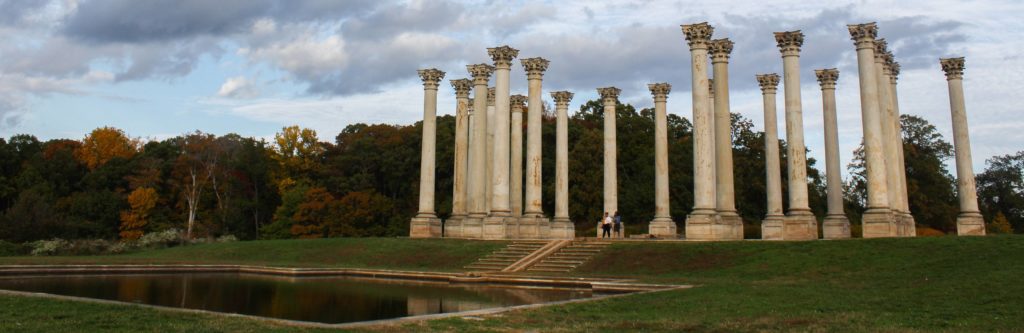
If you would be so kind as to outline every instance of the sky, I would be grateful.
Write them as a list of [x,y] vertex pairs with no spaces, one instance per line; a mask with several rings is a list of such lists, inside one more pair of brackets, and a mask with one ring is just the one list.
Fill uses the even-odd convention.
[[[706,22],[715,27],[714,38],[730,38],[735,44],[730,61],[730,107],[763,129],[762,99],[754,74],[782,72],[782,59],[771,32],[801,30],[806,35],[800,58],[801,89],[805,142],[824,170],[821,92],[813,74],[815,69],[839,68],[837,95],[841,164],[845,170],[862,135],[855,50],[845,25],[875,21],[902,68],[898,86],[900,112],[926,118],[950,142],[952,130],[946,82],[937,60],[941,57],[966,56],[964,82],[975,173],[983,170],[986,158],[1024,150],[1024,122],[1021,104],[1012,100],[1024,85],[1024,19],[1024,2],[1018,0],[844,1],[775,0],[771,1],[607,1],[585,0],[536,1],[252,0],[0,0],[0,138],[26,132],[42,139],[81,138],[96,127],[114,126],[143,139],[162,139],[194,131],[270,138],[284,126],[295,125],[315,129],[323,141],[331,141],[345,126],[355,123],[411,124],[422,119],[423,91],[416,69],[437,68],[447,72],[445,80],[468,77],[466,64],[491,63],[485,48],[507,44],[520,50],[519,58],[542,57],[552,62],[544,76],[544,99],[550,103],[549,91],[568,90],[575,93],[569,112],[597,96],[595,87],[621,87],[620,101],[642,108],[654,105],[647,84],[666,81],[674,86],[668,100],[668,112],[692,119],[690,55],[679,25]],[[454,114],[454,91],[446,81],[439,90],[438,114]],[[512,93],[526,94],[526,74],[517,60],[511,71]],[[781,84],[778,101],[779,132],[785,133]]]

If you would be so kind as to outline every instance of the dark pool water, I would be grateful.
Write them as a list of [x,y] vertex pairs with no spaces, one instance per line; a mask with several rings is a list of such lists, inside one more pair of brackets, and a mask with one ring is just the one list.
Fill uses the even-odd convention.
[[590,290],[514,288],[477,285],[451,285],[447,283],[353,278],[347,277],[307,277],[297,278],[235,273],[205,274],[163,274],[23,276],[0,278],[0,289],[46,293],[183,308],[325,323],[344,323],[418,315],[455,312],[592,297]]

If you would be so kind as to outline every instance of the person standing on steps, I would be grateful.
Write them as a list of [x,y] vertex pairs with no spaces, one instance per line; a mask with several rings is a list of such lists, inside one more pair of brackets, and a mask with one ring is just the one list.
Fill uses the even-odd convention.
[[613,220],[612,219],[608,212],[605,212],[602,221],[601,227],[603,231],[602,232],[602,238],[607,238],[611,237],[611,229]]
[[614,215],[614,230],[615,238],[621,238],[622,236],[622,229],[623,227],[621,217],[621,215],[617,210]]

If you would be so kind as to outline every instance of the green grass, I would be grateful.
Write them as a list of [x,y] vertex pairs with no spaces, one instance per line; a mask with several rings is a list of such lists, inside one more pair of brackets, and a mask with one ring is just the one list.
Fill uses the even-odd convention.
[[[578,276],[631,278],[648,282],[698,284],[698,288],[630,296],[486,316],[481,320],[453,318],[370,329],[382,331],[582,331],[610,332],[631,331],[700,331],[735,332],[792,331],[919,332],[1024,332],[1024,236],[994,236],[799,242],[616,243],[573,274]],[[105,329],[172,331],[199,327],[201,331],[275,330],[281,327],[257,321],[165,312],[147,309],[17,297],[0,297],[0,331],[20,330]],[[320,265],[339,265],[338,261],[322,262],[331,256],[313,253],[330,252],[344,240],[334,245],[310,245],[309,256],[266,255],[265,263],[285,263],[293,266]],[[447,246],[419,240],[373,239],[364,242],[394,242],[391,247]],[[165,259],[163,252],[187,251],[183,248],[131,255]],[[208,254],[226,262],[245,255]],[[466,242],[451,248],[456,249],[492,242]],[[259,248],[274,249],[273,242],[258,242]],[[285,242],[289,250],[308,247]],[[24,258],[3,258],[0,262],[29,260]],[[133,318],[102,321],[106,316]],[[369,267],[374,267],[374,261],[359,261]],[[12,321],[26,326],[10,326]]]
[[119,255],[88,256],[18,257],[0,257],[0,265],[7,264],[167,264],[176,263],[264,265],[287,267],[331,267],[442,271],[458,271],[478,258],[505,246],[507,242],[426,239],[374,238],[330,238],[328,239],[256,241],[201,244],[154,250],[147,250]]

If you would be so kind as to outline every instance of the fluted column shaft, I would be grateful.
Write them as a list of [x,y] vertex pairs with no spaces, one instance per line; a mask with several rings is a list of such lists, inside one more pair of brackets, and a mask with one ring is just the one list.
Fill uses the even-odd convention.
[[899,210],[900,202],[898,159],[898,149],[895,144],[896,136],[894,124],[896,120],[893,114],[888,71],[888,67],[885,61],[886,43],[883,39],[877,39],[875,43],[875,76],[877,84],[879,109],[880,113],[881,130],[883,145],[882,145],[886,163],[886,178],[888,193],[888,205],[894,212]]
[[523,171],[522,167],[523,163],[523,110],[525,101],[525,97],[521,95],[513,95],[511,98],[511,125],[510,142],[511,146],[510,159],[510,205],[512,216],[522,216],[523,212]]
[[419,201],[418,218],[436,218],[434,192],[435,188],[436,124],[437,93],[439,81],[443,78],[445,73],[436,69],[425,69],[418,72],[424,84],[424,101],[422,129],[421,166]]
[[528,83],[528,101],[527,126],[528,130],[527,143],[527,168],[525,208],[525,216],[532,217],[543,217],[542,196],[542,122],[543,110],[541,97],[542,91],[542,77],[549,64],[548,60],[541,58],[529,58],[520,60],[527,73]]
[[490,160],[487,147],[488,139],[488,121],[487,108],[488,82],[493,69],[490,65],[484,64],[466,66],[473,78],[474,88],[472,127],[471,154],[470,167],[469,196],[468,200],[470,217],[482,218],[487,215],[486,191],[489,180],[487,176],[487,166]]
[[863,139],[866,167],[867,189],[868,194],[867,203],[867,213],[889,214],[887,172],[883,146],[880,110],[874,59],[874,41],[877,34],[877,29],[873,23],[849,26],[850,33],[856,47],[858,66],[858,74],[861,104],[863,132]]
[[766,180],[767,208],[766,217],[783,217],[780,157],[777,124],[776,96],[777,86],[780,80],[778,74],[765,74],[756,76],[762,91],[763,99],[765,136]]
[[784,83],[787,150],[788,185],[789,195],[789,215],[806,215],[810,214],[806,168],[806,149],[804,141],[802,117],[802,105],[800,87],[800,73],[799,54],[803,41],[803,34],[798,31],[776,33],[776,39],[782,53],[784,71],[783,76]]
[[451,83],[456,92],[456,117],[454,163],[453,185],[452,218],[461,218],[467,215],[467,207],[466,203],[467,195],[467,182],[469,163],[468,155],[469,133],[469,116],[468,112],[469,92],[472,86],[472,82],[467,79],[461,79],[459,80],[451,80]]
[[568,175],[569,171],[568,164],[568,107],[574,93],[566,91],[560,91],[558,92],[553,92],[552,96],[555,101],[556,113],[556,181],[555,211],[553,221],[560,222],[570,222],[568,202],[569,203]]
[[727,216],[736,216],[734,179],[731,132],[731,114],[729,92],[729,82],[728,61],[734,44],[727,39],[712,40],[709,46],[712,60],[714,89],[716,92],[713,104],[714,108],[715,147],[716,189],[716,204],[718,213]]
[[708,50],[708,44],[714,29],[705,23],[681,26],[685,35],[691,52],[692,94],[693,116],[694,160],[694,208],[690,215],[716,215],[716,193],[714,161],[715,157],[713,118],[712,109],[709,102],[709,80],[707,76]]
[[599,88],[598,91],[602,98],[604,110],[604,135],[603,139],[604,153],[604,162],[603,167],[604,175],[603,179],[604,211],[610,214],[614,214],[617,210],[617,157],[616,134],[616,114],[617,98],[621,90],[614,87],[609,87],[605,88]]
[[941,67],[946,73],[950,102],[952,120],[955,157],[957,172],[957,187],[960,210],[957,220],[957,230],[959,235],[985,235],[984,223],[978,207],[975,179],[973,169],[965,102],[962,80],[964,67],[964,57],[954,58],[940,59]]

